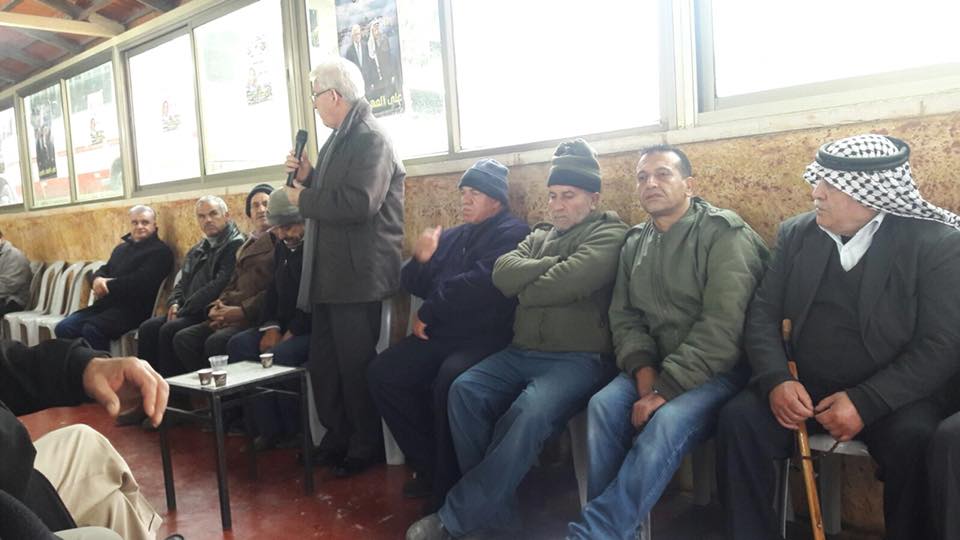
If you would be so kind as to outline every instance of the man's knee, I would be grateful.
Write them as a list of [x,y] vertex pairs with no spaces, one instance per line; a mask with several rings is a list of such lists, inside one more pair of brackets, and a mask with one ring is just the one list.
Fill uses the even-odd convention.
[[104,527],[79,527],[74,529],[69,529],[55,532],[54,535],[62,540],[123,540],[121,536],[114,531]]

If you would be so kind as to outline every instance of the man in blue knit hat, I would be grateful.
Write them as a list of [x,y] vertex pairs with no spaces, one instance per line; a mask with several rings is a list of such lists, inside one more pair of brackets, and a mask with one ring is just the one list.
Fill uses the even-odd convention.
[[482,159],[466,171],[459,183],[463,224],[444,231],[439,227],[426,229],[416,241],[412,257],[403,267],[401,277],[403,288],[424,302],[413,315],[412,334],[379,355],[368,368],[368,382],[375,402],[416,474],[403,488],[406,497],[430,497],[426,504],[427,513],[435,511],[449,488],[459,479],[460,473],[451,439],[447,415],[447,394],[454,379],[485,357],[505,347],[510,341],[516,300],[505,297],[493,284],[491,276],[495,259],[514,248],[530,232],[527,224],[512,214],[508,207],[508,169],[494,159]]
[[406,540],[445,540],[483,532],[508,533],[517,538],[521,524],[516,505],[516,489],[534,462],[545,440],[561,428],[613,375],[612,346],[607,315],[620,250],[627,227],[614,212],[598,210],[601,186],[600,168],[594,151],[582,138],[561,143],[556,150],[547,182],[551,223],[540,223],[518,246],[495,261],[492,277],[494,285],[506,296],[518,300],[510,346],[486,358],[457,378],[449,390],[450,429],[463,476],[448,492],[440,509],[410,526]]

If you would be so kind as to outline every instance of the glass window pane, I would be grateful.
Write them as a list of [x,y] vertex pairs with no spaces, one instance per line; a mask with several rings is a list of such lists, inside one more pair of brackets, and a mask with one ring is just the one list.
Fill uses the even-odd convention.
[[22,203],[22,183],[16,123],[15,108],[0,110],[0,206]]
[[[407,158],[447,152],[448,147],[438,8],[437,0],[305,0],[307,10],[311,61],[315,62],[323,56],[337,53],[358,65],[366,82],[366,97],[374,109],[374,113],[391,136],[400,157]],[[316,118],[321,130],[320,139],[329,133]]]
[[34,206],[46,206],[70,202],[70,192],[65,133],[61,94],[59,83],[24,98],[24,104],[28,120],[28,148],[31,165],[31,178]]
[[210,174],[280,164],[291,146],[290,110],[287,91],[280,0],[263,0],[201,26],[195,32],[199,67],[201,110],[206,172]]
[[557,2],[553,0],[452,0],[453,30],[462,146],[466,149],[486,148],[657,124],[660,118],[659,44],[657,3],[648,1],[596,0],[589,2]]
[[905,9],[903,3],[895,0],[809,0],[802,2],[759,2],[740,0],[713,1],[712,9],[717,96],[724,97],[799,85],[960,61],[960,50],[954,37],[956,22],[960,16],[960,3],[935,0],[918,0]]
[[195,108],[193,59],[189,35],[184,35],[130,58],[131,106],[133,117],[138,178],[139,185],[144,186],[200,176],[199,149]]
[[112,63],[109,62],[69,79],[67,83],[70,104],[73,156],[78,200],[82,201],[123,195],[123,186],[118,117],[114,94]]

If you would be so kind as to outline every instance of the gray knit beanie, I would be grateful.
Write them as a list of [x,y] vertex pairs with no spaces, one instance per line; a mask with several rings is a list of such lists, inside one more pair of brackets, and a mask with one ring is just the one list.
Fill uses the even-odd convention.
[[468,169],[463,175],[459,183],[459,187],[471,187],[501,202],[504,206],[508,206],[508,176],[509,172],[506,166],[493,159],[481,159]]
[[580,188],[592,193],[597,193],[601,191],[601,178],[599,164],[596,158],[597,154],[583,139],[578,138],[573,140],[560,143],[555,151],[548,179],[547,185],[568,185]]
[[284,189],[278,189],[270,194],[268,205],[268,221],[271,226],[283,226],[303,222],[304,219],[300,212],[298,207],[290,203],[289,199]]

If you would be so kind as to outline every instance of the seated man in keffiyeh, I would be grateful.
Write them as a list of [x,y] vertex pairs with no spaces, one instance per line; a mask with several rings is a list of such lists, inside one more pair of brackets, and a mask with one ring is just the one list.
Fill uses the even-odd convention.
[[[927,499],[926,448],[945,412],[942,400],[946,382],[960,369],[960,237],[958,216],[923,200],[911,176],[908,145],[896,138],[863,134],[823,145],[803,176],[813,187],[814,211],[791,218],[781,225],[771,264],[751,304],[744,333],[745,347],[753,372],[749,388],[726,404],[720,414],[718,440],[718,470],[729,538],[779,538],[771,497],[776,476],[770,460],[786,458],[793,450],[793,431],[803,422],[811,432],[826,432],[839,441],[856,439],[865,443],[879,467],[884,486],[886,539],[930,538],[931,507]],[[792,320],[791,353],[798,366],[799,379],[791,377],[779,329],[784,318]]]

